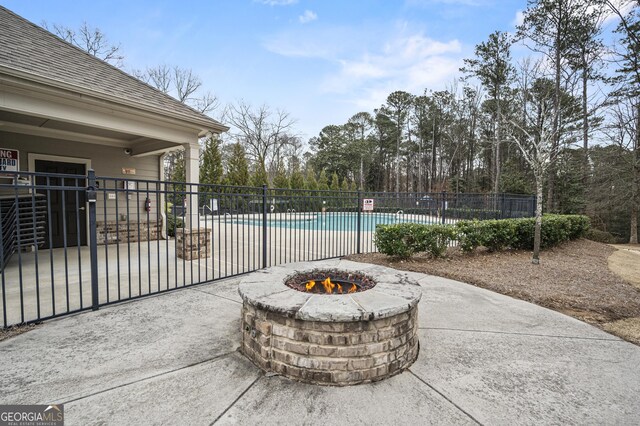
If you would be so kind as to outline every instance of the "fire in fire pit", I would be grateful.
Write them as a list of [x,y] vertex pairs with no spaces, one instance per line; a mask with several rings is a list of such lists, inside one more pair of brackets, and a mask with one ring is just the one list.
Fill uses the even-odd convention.
[[299,291],[317,294],[349,294],[364,291],[374,287],[376,283],[370,278],[361,273],[355,272],[348,272],[337,270],[314,270],[309,272],[297,274],[288,278],[285,283],[289,287]]

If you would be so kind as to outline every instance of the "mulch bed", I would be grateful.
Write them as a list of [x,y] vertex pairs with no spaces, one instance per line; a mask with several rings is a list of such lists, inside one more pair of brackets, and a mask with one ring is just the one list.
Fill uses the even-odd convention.
[[[531,264],[531,251],[514,251],[491,252],[479,250],[471,254],[464,254],[457,249],[450,249],[445,259],[433,259],[427,256],[418,256],[402,261],[378,253],[346,256],[350,260],[387,266],[392,268],[440,276],[464,282],[556,310],[602,328],[606,324],[629,318],[640,317],[640,291],[610,271],[607,265],[607,258],[615,249],[607,245],[582,239],[542,252],[539,265]],[[619,336],[640,345],[640,328],[635,336]]]

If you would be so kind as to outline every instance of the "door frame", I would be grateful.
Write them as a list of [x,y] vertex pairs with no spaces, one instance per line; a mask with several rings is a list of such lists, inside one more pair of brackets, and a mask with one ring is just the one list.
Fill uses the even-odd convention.
[[[69,163],[85,165],[85,173],[86,175],[91,167],[91,159],[87,158],[72,157],[34,153],[27,153],[28,161],[28,172],[35,172],[35,161],[39,160]],[[85,208],[86,224],[86,235],[87,247],[90,243],[90,237],[89,209]]]

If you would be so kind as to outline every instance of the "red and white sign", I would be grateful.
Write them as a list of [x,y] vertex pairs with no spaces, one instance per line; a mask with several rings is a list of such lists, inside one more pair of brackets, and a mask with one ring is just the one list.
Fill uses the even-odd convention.
[[17,150],[0,148],[0,172],[15,172],[19,171],[19,151]]
[[363,199],[363,211],[373,211],[374,209],[374,199]]

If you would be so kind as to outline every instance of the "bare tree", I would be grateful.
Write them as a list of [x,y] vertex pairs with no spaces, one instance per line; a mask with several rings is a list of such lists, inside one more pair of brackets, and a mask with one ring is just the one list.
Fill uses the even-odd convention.
[[219,107],[219,100],[212,92],[208,91],[202,94],[197,94],[202,85],[202,80],[190,69],[182,68],[178,66],[171,67],[165,64],[150,67],[143,71],[139,70],[133,70],[132,73],[135,77],[153,86],[159,90],[174,97],[179,101],[191,107],[204,114],[209,114]]
[[279,153],[281,149],[290,139],[288,134],[292,129],[294,122],[287,111],[279,110],[273,110],[265,104],[257,108],[241,100],[229,105],[225,113],[226,119],[238,131],[233,135],[245,146],[248,155],[256,165],[267,171],[267,161]]
[[510,138],[518,147],[524,158],[531,168],[535,177],[536,195],[536,213],[533,256],[532,263],[539,264],[539,255],[541,239],[541,229],[543,206],[543,188],[550,166],[554,161],[558,151],[555,148],[557,127],[553,125],[556,121],[559,111],[556,107],[554,88],[552,84],[540,84],[544,82],[541,66],[539,62],[530,67],[530,61],[524,61],[518,72],[518,91],[522,108],[522,115],[521,120],[510,120],[512,133],[511,131]]
[[111,44],[104,33],[98,27],[90,27],[85,21],[77,31],[69,27],[58,24],[49,25],[45,20],[40,25],[47,30],[55,34],[64,40],[97,57],[119,68],[123,67],[123,61],[124,57],[121,53],[121,44]]

